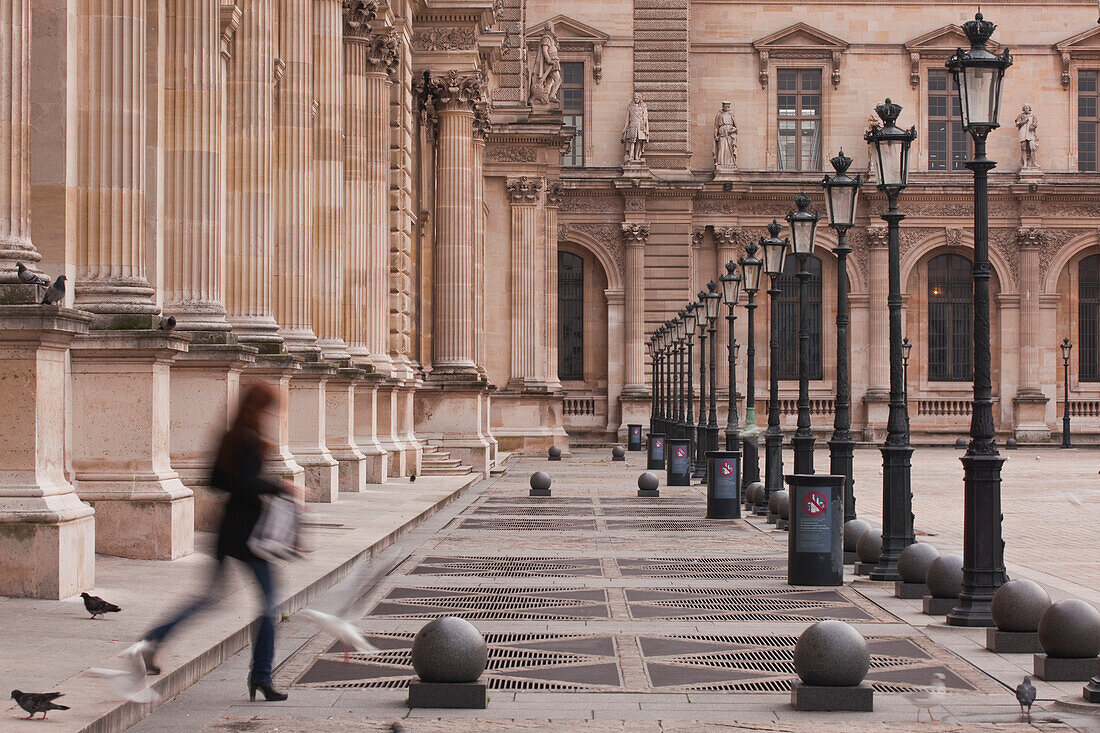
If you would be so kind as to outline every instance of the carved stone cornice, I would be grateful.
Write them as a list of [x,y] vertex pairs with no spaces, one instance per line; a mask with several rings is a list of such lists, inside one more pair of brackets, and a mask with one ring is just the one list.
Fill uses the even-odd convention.
[[377,0],[342,0],[342,6],[344,25],[344,38],[355,37],[367,38],[371,31],[371,23],[377,15],[378,5]]
[[871,249],[878,249],[887,248],[889,244],[888,229],[884,226],[867,227],[868,240],[868,244]]
[[647,242],[650,230],[648,223],[624,223],[622,225],[623,238],[627,246],[645,246]]
[[428,78],[425,91],[429,100],[436,111],[459,109],[472,110],[484,100],[484,87],[482,76],[477,73],[461,73],[453,69],[442,75],[434,75]]
[[474,49],[477,45],[477,39],[473,27],[429,27],[415,30],[412,34],[411,39],[412,48],[416,51],[433,52],[445,51],[468,50]]
[[543,180],[540,178],[530,178],[526,176],[522,176],[516,179],[510,179],[506,180],[506,188],[508,189],[510,200],[513,205],[536,205],[539,201],[539,195],[543,187]]
[[549,207],[558,207],[561,201],[564,188],[563,184],[558,180],[551,180],[547,182],[546,193],[546,205]]
[[716,245],[719,247],[724,247],[731,248],[736,246],[741,236],[741,228],[729,226],[721,227],[717,226],[713,228]]
[[692,232],[691,242],[694,249],[699,249],[703,246],[705,238],[705,227],[695,227]]

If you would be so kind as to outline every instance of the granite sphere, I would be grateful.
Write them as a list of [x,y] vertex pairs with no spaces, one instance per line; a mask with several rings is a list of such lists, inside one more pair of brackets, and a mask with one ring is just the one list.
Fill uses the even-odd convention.
[[530,486],[532,489],[543,490],[551,488],[551,478],[546,472],[538,471],[531,475],[530,480]]
[[487,660],[487,645],[485,639],[475,626],[464,619],[447,616],[433,620],[420,629],[415,635],[412,646],[411,657],[414,669],[422,681],[432,683],[467,683],[477,681],[486,668]]
[[1038,630],[1040,621],[1046,609],[1050,607],[1051,600],[1046,590],[1032,580],[1018,579],[1009,581],[996,590],[991,601],[991,615],[999,630],[1013,632],[1034,632]]
[[1006,440],[1005,445],[1006,449],[1011,450],[1016,450],[1018,447],[1018,441],[1014,438],[1011,437]]
[[653,491],[658,489],[659,485],[659,479],[653,472],[644,472],[639,477],[637,483],[639,489],[646,491]]
[[1043,614],[1038,627],[1038,634],[1041,647],[1048,656],[1056,658],[1085,658],[1094,657],[1100,654],[1100,611],[1087,602],[1077,599],[1064,599],[1051,605]]
[[845,523],[843,529],[843,548],[845,552],[856,552],[857,543],[862,534],[871,529],[871,525],[867,521],[860,519],[852,519]]
[[781,519],[789,521],[790,517],[790,505],[789,494],[787,490],[782,490],[776,493],[779,497],[777,504],[777,511],[778,515]]
[[929,566],[925,579],[930,595],[937,598],[956,598],[961,593],[963,580],[963,559],[960,555],[949,554],[936,557]]
[[928,569],[932,562],[941,555],[940,551],[929,543],[915,542],[907,547],[900,553],[897,564],[899,574],[903,582],[924,584]]
[[767,497],[766,489],[764,484],[759,482],[755,482],[749,486],[753,493],[752,493],[751,498],[754,505],[759,506],[763,505]]
[[613,447],[612,452],[613,457],[618,458],[623,458],[625,455],[625,449],[621,446],[617,445]]
[[864,563],[877,563],[881,560],[882,543],[882,536],[879,530],[873,529],[862,534],[857,543],[856,550],[859,560]]
[[956,439],[955,444],[956,449],[966,449],[968,446],[968,442],[966,438],[960,437]]
[[779,495],[782,490],[772,493],[768,498],[768,508],[770,513],[774,515],[778,515],[778,509]]
[[801,680],[808,685],[836,687],[860,685],[868,671],[870,659],[868,645],[862,635],[849,624],[838,620],[826,620],[815,623],[803,632],[796,643],[793,656],[794,666]]
[[548,456],[551,458],[561,458],[561,448],[555,445],[550,447],[548,451]]

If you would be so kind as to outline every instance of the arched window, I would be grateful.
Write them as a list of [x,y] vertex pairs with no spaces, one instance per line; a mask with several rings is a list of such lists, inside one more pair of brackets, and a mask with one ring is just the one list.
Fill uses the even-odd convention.
[[928,378],[932,381],[971,381],[973,377],[972,354],[973,263],[962,255],[944,254],[932,258],[928,264]]
[[1079,266],[1079,334],[1078,338],[1079,380],[1085,382],[1100,382],[1100,319],[1100,255],[1090,255],[1081,260]]
[[559,357],[558,376],[560,380],[584,380],[583,342],[584,324],[583,299],[584,289],[584,260],[579,256],[568,252],[558,251],[558,353]]
[[[798,378],[799,321],[798,312],[798,281],[796,275],[799,269],[798,259],[793,255],[786,258],[783,272],[777,283],[781,291],[777,299],[778,307],[777,334],[779,344],[777,366],[779,379],[794,380]],[[822,264],[819,258],[811,256],[806,261],[806,271],[811,274],[805,285],[810,327],[808,375],[810,380],[822,380],[822,356],[821,343],[822,321]]]

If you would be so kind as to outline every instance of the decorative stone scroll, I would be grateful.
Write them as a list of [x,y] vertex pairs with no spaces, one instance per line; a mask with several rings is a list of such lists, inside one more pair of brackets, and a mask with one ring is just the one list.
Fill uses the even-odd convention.
[[344,21],[344,32],[346,36],[365,36],[370,33],[371,29],[370,23],[376,18],[378,7],[377,0],[343,0],[342,5]]
[[506,182],[506,187],[508,190],[510,199],[513,204],[537,204],[539,200],[539,195],[543,187],[543,180],[540,178],[530,178],[527,176],[522,176],[517,179],[511,179]]
[[627,246],[644,246],[647,242],[650,231],[649,223],[623,223],[622,228],[623,238]]

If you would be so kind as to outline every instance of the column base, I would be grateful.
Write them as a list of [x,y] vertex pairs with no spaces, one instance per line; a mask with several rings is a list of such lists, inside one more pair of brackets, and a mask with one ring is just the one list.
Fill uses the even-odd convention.
[[326,441],[326,383],[336,372],[335,367],[323,362],[304,362],[300,371],[291,375],[289,387],[290,398],[289,447],[294,459],[304,469],[305,501],[313,503],[334,503],[339,497],[339,464],[327,450]]
[[[406,471],[411,475],[420,475],[424,448],[415,433],[415,395],[422,383],[418,380],[410,379],[405,381],[397,395],[399,413],[398,418],[398,436],[404,446],[404,458]],[[496,445],[494,440],[492,444],[494,455]]]
[[[8,508],[11,498],[0,499],[0,555],[6,559],[0,566],[0,596],[57,600],[75,595],[94,586],[95,552],[95,518],[91,507],[80,502],[74,496],[70,507],[60,512],[56,509],[43,511],[21,508],[13,511]],[[49,521],[40,521],[50,514],[55,516]],[[33,503],[45,503],[44,498]]]
[[193,493],[177,479],[168,481],[152,479],[122,483],[81,480],[77,489],[95,511],[96,521],[95,552],[107,555],[136,559],[173,560],[193,553],[195,519]]
[[358,450],[363,456],[363,479],[366,484],[384,484],[388,477],[389,455],[379,441],[377,429],[380,397],[379,390],[382,380],[381,376],[366,372],[363,379],[355,385],[354,398],[354,418],[353,437]]
[[262,351],[255,357],[255,362],[243,371],[241,377],[241,387],[245,388],[257,382],[264,382],[275,389],[279,396],[279,411],[274,450],[267,458],[265,469],[272,476],[305,487],[305,471],[297,462],[289,447],[289,426],[290,382],[291,376],[301,369],[301,360],[289,354],[283,353],[266,353]]
[[1049,400],[1043,393],[1020,392],[1014,399],[1016,418],[1016,425],[1014,429],[1014,437],[1018,442],[1045,443],[1050,441],[1052,433],[1046,422],[1046,406]]
[[515,392],[509,390],[496,393],[490,405],[495,438],[500,448],[506,451],[517,452],[544,453],[553,445],[557,445],[565,455],[569,453],[569,439],[562,425],[562,394]]
[[365,491],[366,473],[365,457],[354,440],[355,414],[354,391],[366,374],[360,369],[343,367],[336,370],[336,375],[327,382],[325,393],[325,413],[326,445],[329,452],[338,465],[338,491],[342,493],[355,493]]
[[889,391],[869,390],[864,397],[864,402],[867,412],[867,416],[863,434],[864,442],[883,443],[886,438],[889,413]]
[[629,438],[629,424],[648,424],[652,405],[652,396],[647,392],[636,393],[623,392],[620,396],[621,415],[620,422],[615,428],[616,438],[618,442],[626,443]]
[[400,384],[394,380],[386,378],[378,388],[376,404],[377,408],[376,420],[377,442],[384,454],[386,463],[386,474],[390,477],[398,477],[410,475],[410,468],[407,458],[406,446],[400,437],[400,415],[404,406],[401,399]]
[[486,421],[485,412],[488,408],[488,385],[484,380],[476,379],[464,381],[454,380],[439,380],[434,373],[419,392],[415,408],[417,432],[431,444],[439,446],[488,479],[491,466],[491,441],[484,435],[482,427]]

